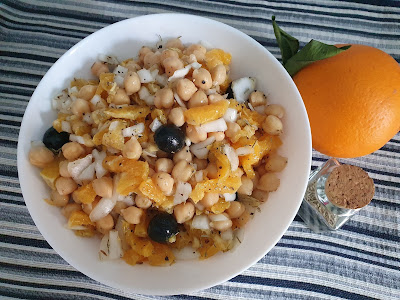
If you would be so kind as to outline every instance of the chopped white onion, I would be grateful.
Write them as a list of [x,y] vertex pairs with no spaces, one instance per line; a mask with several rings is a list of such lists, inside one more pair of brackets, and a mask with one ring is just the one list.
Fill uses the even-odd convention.
[[159,120],[158,118],[155,118],[149,126],[150,130],[154,132],[159,128],[163,125],[162,124]]
[[237,110],[232,108],[228,108],[226,111],[226,112],[223,117],[226,122],[236,122],[238,118],[238,114]]
[[210,214],[208,215],[209,219],[213,222],[224,221],[229,220],[229,219],[226,215],[221,213],[222,214]]
[[77,95],[79,91],[78,90],[77,86],[73,86],[75,87],[69,87],[68,90],[68,94],[70,97],[75,96]]
[[176,186],[176,191],[174,197],[174,205],[177,205],[186,201],[189,197],[192,191],[192,187],[190,183],[184,182],[179,181]]
[[209,90],[205,90],[206,95],[211,95],[216,94],[216,89],[207,89]]
[[118,126],[120,122],[117,120],[113,121],[112,121],[109,126],[109,131],[114,131]]
[[137,71],[138,76],[139,76],[141,84],[142,83],[146,83],[153,82],[154,80],[154,78],[149,70],[145,69],[140,69],[142,70]]
[[191,141],[187,136],[185,139],[185,145],[189,147],[191,145]]
[[103,166],[103,160],[104,160],[106,156],[106,152],[99,152],[98,150],[94,149],[92,152],[92,154],[94,158],[95,163],[95,167],[96,177],[99,178],[103,177],[107,172],[107,171]]
[[108,260],[109,254],[109,249],[108,245],[109,241],[109,233],[106,233],[102,238],[100,242],[99,253],[99,259],[102,260]]
[[69,137],[70,141],[79,143],[80,144],[85,145],[85,141],[83,137],[81,136],[76,135],[74,134],[70,134],[71,135]]
[[150,96],[150,92],[148,90],[145,86],[142,86],[139,91],[138,94],[140,99],[144,100],[146,97]]
[[255,78],[248,77],[244,77],[233,81],[231,85],[234,98],[240,103],[243,103],[248,100],[248,99],[250,95],[255,89],[256,82]]
[[173,75],[168,78],[168,80],[169,82],[177,79],[184,78],[189,72],[191,68],[191,65],[188,65],[184,67],[184,68],[176,70]]
[[113,73],[118,76],[122,76],[120,77],[124,78],[129,70],[127,68],[120,65],[119,65],[114,69]]
[[72,133],[72,131],[70,123],[67,121],[62,121],[61,124],[61,130],[65,132]]
[[254,153],[254,148],[250,146],[246,146],[238,148],[235,151],[237,155],[237,156],[241,156],[248,155]]
[[233,230],[231,229],[229,229],[225,231],[220,234],[221,238],[226,241],[232,241],[234,237]]
[[190,64],[193,69],[198,69],[202,67],[202,65],[196,61],[197,62],[194,62]]
[[117,85],[120,88],[124,88],[124,77],[123,77],[120,75],[115,75],[114,80],[114,81]]
[[124,222],[126,222],[122,216],[120,214],[119,216],[116,223],[115,228],[118,232],[119,237],[121,241],[121,245],[123,250],[127,251],[130,247],[126,240],[125,236],[124,227]]
[[144,123],[140,123],[135,125],[134,125],[130,127],[126,128],[122,130],[122,135],[125,137],[138,136],[142,133],[144,132],[144,127],[145,129]]
[[118,235],[118,231],[114,230],[110,230],[109,233],[109,259],[117,259],[121,257],[123,253],[120,239]]
[[236,198],[236,193],[231,194],[229,193],[224,193],[223,196],[224,197],[226,202],[234,201]]
[[153,78],[155,79],[156,77],[159,73],[159,69],[158,68],[154,68],[156,69],[150,70],[150,71]]
[[175,92],[174,94],[174,98],[176,102],[177,102],[179,106],[186,108],[186,106],[180,98],[178,94]]
[[196,182],[200,182],[202,181],[204,177],[204,173],[203,170],[198,170],[200,171],[196,171],[194,175]]
[[204,40],[200,40],[199,43],[201,45],[205,48],[207,49],[205,50],[210,50],[214,48],[216,48],[209,42]]
[[114,56],[102,54],[99,54],[98,56],[98,60],[104,62],[105,62],[111,65],[117,65],[119,64],[118,59]]
[[230,144],[225,144],[223,148],[225,154],[226,154],[229,161],[231,165],[231,169],[232,171],[236,171],[239,165],[239,160],[238,156],[235,151],[236,150],[229,145]]
[[117,200],[118,201],[119,201],[123,202],[129,206],[135,205],[134,204],[133,196],[131,195],[124,196],[122,195],[118,195]]
[[255,110],[251,103],[249,102],[248,101],[248,106],[251,111],[255,111]]
[[211,132],[222,132],[227,130],[227,126],[226,121],[222,118],[200,125],[200,129],[208,133]]
[[209,224],[209,220],[207,216],[205,215],[195,215],[193,219],[191,225],[192,228],[196,229],[205,230],[209,230],[210,228]]
[[67,167],[68,171],[71,176],[75,181],[79,181],[78,177],[82,172],[84,170],[92,163],[93,154],[89,154],[83,158],[75,160],[76,161],[70,162],[69,162]]
[[97,104],[101,102],[101,98],[100,95],[96,95],[89,101],[95,106],[97,106]]
[[95,174],[95,163],[92,163],[79,174],[78,177],[77,177],[80,182],[86,181],[90,181],[94,180]]
[[114,207],[116,203],[116,199],[110,198],[102,198],[95,207],[94,207],[89,216],[91,221],[95,222],[101,219],[106,216],[111,212]]
[[143,99],[148,106],[150,106],[154,105],[154,97],[156,96],[151,95],[149,96],[144,99]]
[[85,113],[82,119],[85,122],[90,125],[94,123],[92,116],[92,113]]
[[197,158],[202,159],[206,159],[208,155],[209,150],[206,148],[215,141],[215,137],[212,136],[201,142],[190,146],[190,150]]

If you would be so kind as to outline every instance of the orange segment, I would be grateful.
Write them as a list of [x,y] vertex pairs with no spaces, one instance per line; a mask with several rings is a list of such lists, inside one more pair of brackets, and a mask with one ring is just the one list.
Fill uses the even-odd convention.
[[139,161],[134,161],[130,163],[131,167],[126,171],[122,173],[119,180],[117,184],[117,192],[122,195],[127,195],[133,192],[136,192],[138,187],[142,182],[148,178],[149,170],[149,166],[147,162]]
[[214,68],[216,66],[220,64],[229,65],[231,61],[232,57],[230,53],[226,52],[221,49],[212,49],[206,53],[205,58],[207,69],[210,70]]
[[74,197],[76,197],[76,201],[77,200],[84,204],[89,204],[93,202],[95,200],[96,196],[96,192],[94,191],[92,183],[89,183],[78,188],[74,193]]
[[224,144],[221,142],[215,142],[210,149],[209,154],[209,160],[214,163],[216,164],[218,171],[218,178],[219,180],[223,180],[228,177],[231,170],[231,168],[229,160],[227,156],[223,151]]
[[229,208],[231,203],[226,201],[222,199],[220,199],[217,203],[212,206],[211,206],[209,210],[215,214],[220,214],[224,212],[225,210]]
[[125,106],[127,107],[119,108],[109,108],[104,110],[104,114],[109,118],[127,119],[129,120],[144,119],[150,112],[150,108],[147,106]]
[[230,103],[226,100],[222,100],[215,103],[203,106],[194,107],[189,109],[184,113],[186,122],[189,124],[198,126],[205,123],[221,118],[225,113]]
[[131,265],[135,265],[143,262],[145,258],[137,253],[132,249],[126,250],[122,258],[127,264]]
[[71,229],[82,226],[90,228],[90,226],[95,226],[95,225],[90,219],[88,215],[84,212],[80,210],[78,211],[76,211],[72,212],[68,220],[68,227]]
[[71,87],[75,87],[75,86],[79,89],[86,85],[97,85],[99,82],[96,80],[90,80],[80,79],[75,78],[71,83],[70,85]]
[[104,92],[115,94],[116,92],[117,86],[115,82],[114,83],[115,74],[111,73],[102,73],[100,76],[100,81],[97,89],[96,92],[97,95],[101,95]]
[[201,200],[205,196],[205,192],[226,193],[235,193],[239,188],[241,184],[241,177],[229,177],[224,180],[220,180],[216,179],[207,180],[197,183],[190,196],[191,199],[196,203]]
[[158,205],[159,205],[166,201],[168,199],[167,198],[163,193],[155,184],[151,178],[148,178],[148,179],[144,181],[140,184],[139,189],[142,194],[147,197],[153,201]]
[[152,253],[148,258],[149,263],[150,265],[157,266],[167,264],[171,264],[175,261],[175,257],[170,248],[166,245],[161,244],[154,242],[153,243],[154,248]]
[[51,189],[55,190],[55,183],[56,179],[60,176],[59,171],[59,163],[60,163],[62,159],[60,157],[56,157],[53,161],[46,166],[40,173],[40,175],[42,178]]

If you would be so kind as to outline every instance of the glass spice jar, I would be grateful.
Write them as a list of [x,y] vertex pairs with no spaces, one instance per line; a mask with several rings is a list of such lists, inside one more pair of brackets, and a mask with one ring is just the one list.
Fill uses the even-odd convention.
[[[359,211],[362,207],[354,209],[342,207],[340,207],[331,201],[328,197],[326,191],[326,182],[333,170],[341,165],[336,159],[332,158],[314,171],[310,173],[308,186],[300,208],[298,214],[303,220],[308,227],[317,233],[330,230],[337,230],[347,222],[353,215]],[[372,196],[363,205],[365,206],[371,201],[374,191],[373,181],[368,176],[365,172],[360,169],[368,178],[372,182],[372,186],[369,187],[372,192]],[[352,181],[350,177],[349,183]],[[352,180],[355,182],[358,180]]]

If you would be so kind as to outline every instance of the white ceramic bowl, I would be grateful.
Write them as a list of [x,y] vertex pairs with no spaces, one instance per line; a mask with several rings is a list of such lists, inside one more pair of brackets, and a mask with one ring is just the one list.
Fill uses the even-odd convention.
[[[175,14],[159,14],[139,17],[118,22],[94,33],[83,40],[69,50],[53,65],[40,82],[31,99],[24,116],[21,127],[18,144],[18,170],[21,187],[27,207],[36,225],[49,244],[71,265],[86,275],[102,283],[128,292],[158,295],[189,293],[222,283],[237,275],[261,259],[279,240],[287,229],[297,212],[304,194],[309,173],[311,160],[311,135],[306,111],[301,98],[292,80],[281,65],[265,48],[245,34],[227,25],[208,19],[191,15]],[[49,192],[39,175],[38,169],[30,165],[28,155],[31,140],[41,140],[45,131],[56,117],[56,113],[51,109],[51,100],[58,92],[67,87],[74,77],[89,78],[91,64],[95,61],[99,53],[111,54],[123,59],[134,57],[142,45],[155,45],[159,35],[166,39],[181,36],[184,43],[196,43],[202,40],[232,53],[231,77],[235,79],[245,76],[257,77],[257,89],[265,91],[270,103],[279,103],[285,107],[283,145],[279,152],[288,157],[288,166],[280,175],[281,185],[278,191],[270,194],[270,198],[262,207],[261,213],[256,214],[253,220],[246,225],[244,240],[235,251],[219,254],[207,260],[201,261],[179,261],[170,267],[152,267],[146,264],[131,267],[122,261],[99,262],[98,255],[99,240],[79,238],[71,231],[64,228],[66,221],[57,208],[47,204],[43,199],[48,196]]]

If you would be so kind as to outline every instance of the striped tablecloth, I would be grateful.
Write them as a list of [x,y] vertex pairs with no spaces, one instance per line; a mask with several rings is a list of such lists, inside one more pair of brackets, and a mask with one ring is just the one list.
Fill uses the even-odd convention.
[[[149,299],[155,297],[126,294],[93,281],[71,267],[48,245],[34,224],[25,205],[18,182],[16,149],[19,127],[27,104],[37,84],[48,69],[66,50],[91,33],[114,22],[128,18],[151,13],[174,12],[189,13],[209,17],[233,26],[253,37],[278,57],[279,50],[276,44],[270,20],[272,15],[276,15],[280,25],[304,44],[313,38],[327,43],[360,43],[378,47],[400,60],[400,2],[395,0],[330,1],[326,0],[281,0],[269,1],[247,0],[210,1],[200,0],[181,1],[175,0],[128,1],[54,0],[2,0],[0,26],[0,269],[0,299]],[[357,215],[340,230],[332,233],[315,234],[305,227],[301,220],[297,217],[276,247],[255,265],[228,282],[194,294],[169,297],[164,299],[227,299],[363,299],[367,298],[400,299],[400,134],[380,149],[369,156],[341,161],[363,167],[376,182],[376,194],[371,204]],[[312,169],[320,165],[328,158],[314,151]]]

